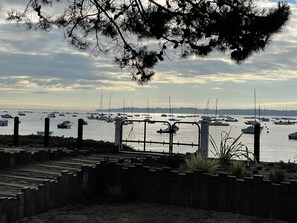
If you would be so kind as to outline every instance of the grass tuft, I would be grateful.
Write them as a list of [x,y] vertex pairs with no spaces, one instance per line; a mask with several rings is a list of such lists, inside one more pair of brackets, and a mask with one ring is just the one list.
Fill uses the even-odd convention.
[[230,175],[235,176],[238,178],[242,178],[244,177],[245,169],[245,164],[241,161],[233,161],[229,167],[229,169]]
[[200,170],[207,173],[213,173],[218,169],[219,165],[217,160],[213,159],[207,159],[204,157],[203,157],[201,153],[198,152],[193,155],[189,157],[186,158],[186,167],[190,170]]

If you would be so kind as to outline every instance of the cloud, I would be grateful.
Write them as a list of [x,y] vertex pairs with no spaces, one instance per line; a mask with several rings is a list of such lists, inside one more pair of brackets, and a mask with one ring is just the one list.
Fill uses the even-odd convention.
[[[292,14],[288,25],[278,34],[274,36],[272,41],[263,52],[256,53],[241,65],[236,64],[226,55],[216,52],[205,58],[198,58],[192,57],[186,60],[182,60],[172,57],[170,61],[165,61],[157,65],[156,72],[152,82],[144,86],[140,86],[131,80],[131,74],[125,70],[121,70],[114,62],[113,55],[100,54],[96,57],[91,56],[89,52],[81,52],[69,47],[60,30],[52,30],[52,32],[27,31],[23,26],[12,23],[0,23],[0,89],[2,97],[7,91],[11,100],[18,100],[12,93],[25,95],[26,91],[32,98],[45,97],[49,100],[52,95],[53,104],[58,96],[65,99],[65,103],[70,103],[67,97],[73,96],[71,100],[83,101],[82,97],[91,97],[99,91],[118,93],[118,97],[122,97],[126,94],[134,97],[136,101],[143,101],[143,98],[152,97],[157,101],[163,95],[172,94],[172,98],[180,98],[180,103],[196,104],[193,100],[194,95],[213,97],[217,98],[219,93],[231,98],[230,101],[234,104],[236,100],[243,104],[242,95],[247,95],[247,92],[241,94],[239,99],[234,98],[238,96],[232,92],[228,96],[226,92],[236,89],[240,90],[254,88],[254,85],[284,88],[284,94],[287,87],[280,87],[296,82],[297,76],[297,12],[296,1],[291,1]],[[24,6],[24,0],[2,0],[2,17],[9,8],[19,8]],[[281,106],[285,102],[276,101],[267,103]],[[261,4],[271,5],[271,1],[265,0]],[[280,96],[280,100],[284,100],[288,96]],[[271,97],[275,98],[274,92],[270,92]],[[0,103],[5,103],[1,98]],[[294,100],[288,99],[288,103]],[[73,95],[77,95],[74,100]],[[22,100],[17,103],[22,104]]]
[[[29,75],[33,78],[40,78],[42,80],[50,77],[59,78],[61,88],[80,89],[88,89],[93,88],[96,82],[100,83],[100,80],[107,82],[119,81],[127,83],[131,81],[130,73],[121,71],[119,67],[113,63],[113,59],[111,55],[100,55],[96,58],[91,58],[89,53],[82,53],[68,47],[66,41],[63,41],[63,37],[59,30],[54,30],[49,33],[25,31],[22,27],[18,27],[14,24],[2,24],[1,29],[4,33],[0,39],[3,44],[0,47],[0,64],[2,69],[0,76],[15,75]],[[297,24],[296,14],[292,13],[291,21],[281,34],[276,36],[275,39],[265,51],[254,55],[244,63],[239,66],[232,62],[227,55],[215,53],[205,58],[191,58],[187,60],[176,60],[160,63],[156,68],[156,74],[153,80],[159,83],[171,83],[182,84],[191,82],[198,83],[204,83],[208,81],[241,83],[246,81],[259,80],[258,76],[261,75],[263,80],[278,80],[275,71],[283,71],[289,74],[293,74],[291,78],[296,78],[294,72],[296,53],[297,50],[295,24]],[[14,1],[4,1],[4,4],[19,7],[24,3],[16,0]],[[279,80],[288,79],[289,75],[279,75]],[[19,66],[11,67],[10,62]],[[291,10],[296,13],[296,7]],[[270,1],[261,1],[266,4]],[[91,85],[87,82],[93,81]]]

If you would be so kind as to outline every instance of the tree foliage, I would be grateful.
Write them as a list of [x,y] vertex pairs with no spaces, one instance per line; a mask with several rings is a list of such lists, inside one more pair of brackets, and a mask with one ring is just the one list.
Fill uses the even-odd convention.
[[[154,73],[153,68],[157,63],[169,58],[172,52],[183,59],[193,55],[203,57],[214,51],[218,51],[230,54],[231,59],[239,64],[255,52],[262,50],[271,40],[272,35],[279,32],[289,19],[290,9],[288,3],[278,3],[274,8],[264,9],[259,9],[252,0],[164,0],[162,4],[155,0],[64,0],[27,0],[22,11],[11,10],[8,14],[8,20],[23,23],[30,29],[36,29],[48,31],[58,28],[62,29],[70,45],[82,50],[91,50],[92,54],[96,55],[109,52],[114,54],[116,63],[122,68],[129,68],[133,78],[143,84],[152,78]],[[49,7],[65,7],[61,14],[49,13]]]

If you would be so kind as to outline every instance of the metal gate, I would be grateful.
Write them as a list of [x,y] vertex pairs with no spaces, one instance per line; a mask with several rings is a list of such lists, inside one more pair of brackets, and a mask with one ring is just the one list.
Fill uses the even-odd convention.
[[200,125],[196,122],[184,122],[180,121],[172,123],[165,121],[137,120],[124,120],[121,124],[121,131],[120,150],[125,152],[126,148],[125,145],[132,147],[135,151],[148,152],[153,152],[170,153],[168,154],[177,153],[182,153],[193,152],[200,148],[201,142]]

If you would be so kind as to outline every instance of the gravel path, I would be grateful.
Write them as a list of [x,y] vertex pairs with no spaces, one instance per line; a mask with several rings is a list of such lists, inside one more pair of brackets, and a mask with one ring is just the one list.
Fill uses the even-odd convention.
[[41,214],[16,221],[19,223],[43,223],[47,222],[56,223],[89,223],[93,222],[108,223],[185,223],[263,223],[286,223],[283,221],[247,216],[229,213],[218,212],[189,208],[184,208],[144,203],[124,203],[118,204],[86,203],[84,204],[69,204],[65,206],[45,212]]

